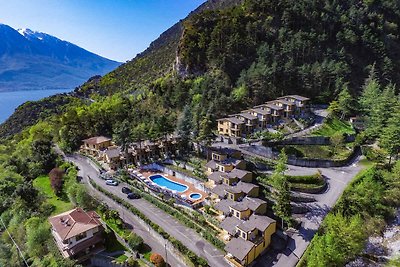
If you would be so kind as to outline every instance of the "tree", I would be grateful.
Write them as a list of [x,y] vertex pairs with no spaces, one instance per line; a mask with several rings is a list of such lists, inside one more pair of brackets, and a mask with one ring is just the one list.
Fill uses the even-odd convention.
[[142,238],[138,235],[133,232],[130,232],[132,233],[128,236],[127,241],[131,249],[135,250],[136,251],[140,251],[142,249],[144,242]]
[[186,105],[177,123],[177,129],[178,133],[182,140],[182,144],[185,151],[188,149],[191,135],[192,123],[192,117],[190,107],[189,105]]
[[41,257],[47,254],[47,248],[46,243],[50,236],[50,230],[46,224],[42,222],[40,218],[36,217],[31,217],[26,223],[26,241],[28,251],[31,256],[36,257]]
[[113,139],[116,143],[116,144],[120,145],[122,151],[127,157],[128,153],[129,146],[132,142],[132,136],[131,123],[127,120],[126,119],[116,125],[114,132]]
[[317,234],[314,238],[311,251],[307,258],[307,266],[313,267],[334,266],[343,266],[356,255],[362,251],[366,234],[364,230],[362,219],[358,216],[354,216],[349,219],[338,213],[339,214],[328,214],[325,219],[321,229],[322,234]]
[[396,105],[398,106],[394,111],[392,115],[388,120],[387,125],[384,129],[383,127],[382,133],[379,140],[380,142],[380,146],[386,150],[388,152],[389,156],[389,165],[391,164],[392,158],[400,153],[400,105]]
[[344,137],[342,133],[340,132],[336,132],[330,137],[330,141],[332,146],[332,153],[334,156],[337,152],[338,148],[342,146],[344,143]]
[[150,257],[150,262],[154,264],[157,267],[164,267],[166,264],[162,256],[156,253],[152,253]]
[[375,68],[375,66],[373,65],[370,72],[369,76],[366,80],[360,97],[358,102],[360,109],[361,113],[366,116],[368,116],[370,112],[372,107],[373,107],[381,93],[381,90],[379,82],[376,77]]
[[271,177],[273,188],[274,186],[273,196],[275,201],[273,207],[273,209],[276,215],[281,218],[282,222],[282,228],[283,226],[283,222],[286,222],[290,226],[292,225],[292,221],[291,214],[292,214],[290,202],[290,186],[284,173],[287,168],[286,163],[287,165],[287,155],[283,149],[280,154],[274,171]]
[[39,139],[33,141],[31,146],[32,154],[32,160],[40,166],[40,173],[47,173],[55,166],[56,162],[57,156],[53,150],[52,147],[53,145],[51,141],[46,139]]
[[64,171],[59,168],[55,168],[50,171],[49,175],[51,186],[56,195],[60,195],[62,191]]
[[353,100],[351,95],[348,89],[348,84],[344,85],[342,91],[339,93],[338,98],[338,109],[341,113],[340,119],[341,118],[342,119],[347,116],[350,115],[353,109]]

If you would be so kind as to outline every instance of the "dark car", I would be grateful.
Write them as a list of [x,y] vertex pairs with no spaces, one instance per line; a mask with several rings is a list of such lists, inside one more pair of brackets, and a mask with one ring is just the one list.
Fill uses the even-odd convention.
[[130,188],[126,187],[122,187],[122,193],[127,194],[132,193],[132,190]]
[[139,199],[140,197],[140,195],[133,193],[129,193],[128,195],[127,193],[127,198],[130,199]]

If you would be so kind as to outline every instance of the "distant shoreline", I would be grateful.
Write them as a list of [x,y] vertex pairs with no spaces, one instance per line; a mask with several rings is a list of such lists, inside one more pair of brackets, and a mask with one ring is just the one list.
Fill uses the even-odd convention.
[[72,92],[74,89],[38,89],[34,90],[24,90],[4,91],[0,91],[0,124],[6,121],[14,112],[17,107],[24,103],[28,101],[37,101],[44,98],[54,95],[59,94]]

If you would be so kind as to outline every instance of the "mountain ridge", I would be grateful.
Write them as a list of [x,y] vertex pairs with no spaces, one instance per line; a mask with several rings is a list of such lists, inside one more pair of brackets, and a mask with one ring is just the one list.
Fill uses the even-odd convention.
[[5,24],[0,24],[0,91],[32,90],[47,89],[72,89],[85,81],[92,76],[97,75],[103,75],[119,66],[121,63],[102,57],[84,49],[70,42],[62,40],[54,36],[42,32],[38,32],[27,29],[22,29],[16,30]]

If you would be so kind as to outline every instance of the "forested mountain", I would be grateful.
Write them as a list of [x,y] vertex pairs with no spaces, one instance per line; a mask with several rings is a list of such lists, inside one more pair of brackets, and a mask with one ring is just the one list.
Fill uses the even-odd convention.
[[[400,79],[399,65],[400,53],[399,38],[400,10],[397,1],[382,0],[378,1],[334,0],[328,1],[300,0],[267,1],[257,0],[228,0],[224,1],[207,1],[184,20],[176,24],[164,33],[141,54],[103,77],[95,77],[76,89],[75,96],[95,98],[99,106],[106,96],[117,94],[143,99],[149,102],[144,111],[144,104],[136,106],[137,100],[131,102],[138,114],[161,108],[171,114],[171,123],[175,121],[177,116],[186,106],[192,116],[194,134],[199,134],[204,126],[210,127],[216,118],[288,93],[295,93],[311,97],[314,102],[327,103],[336,97],[343,87],[348,86],[353,96],[357,95],[373,64],[378,79],[385,85],[389,83],[397,84]],[[158,116],[154,112],[149,116],[134,117],[131,126],[159,124],[152,119]],[[86,134],[112,134],[112,125],[92,129]],[[7,121],[7,129],[0,130],[5,136],[15,122]]]
[[0,91],[27,90],[53,89],[66,88],[73,88],[87,80],[90,77],[97,74],[103,75],[114,69],[120,65],[120,63],[104,58],[81,48],[73,44],[59,39],[53,36],[47,34],[26,29],[15,30],[7,25],[0,24]]

